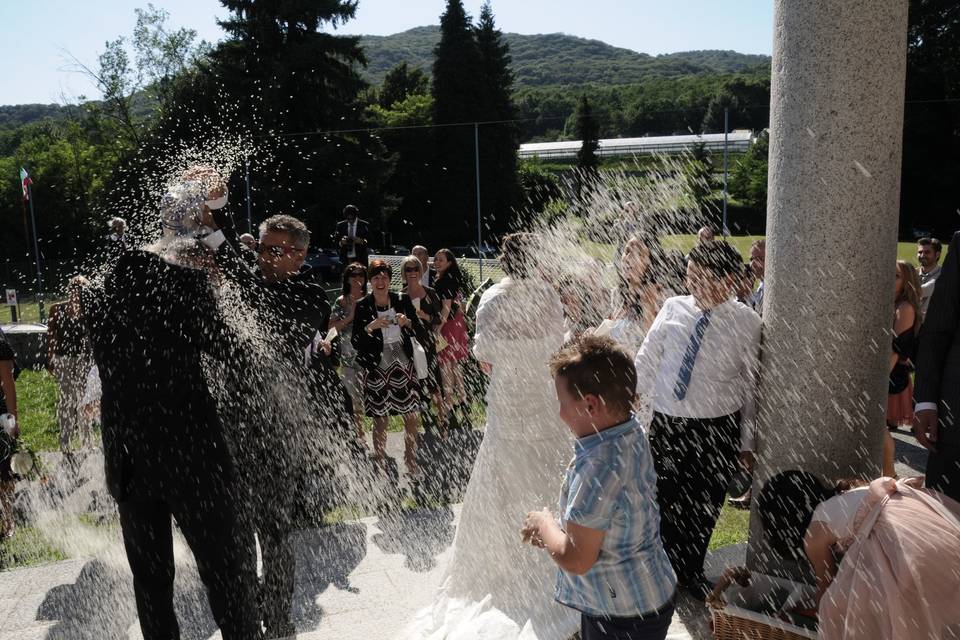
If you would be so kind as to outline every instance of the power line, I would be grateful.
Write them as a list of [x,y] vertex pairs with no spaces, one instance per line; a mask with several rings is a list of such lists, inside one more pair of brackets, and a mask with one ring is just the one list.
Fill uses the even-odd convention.
[[[467,127],[506,124],[521,124],[533,122],[546,122],[567,121],[570,116],[543,116],[543,117],[477,121],[468,121],[452,123],[371,127],[344,129],[316,130],[310,131],[274,134],[264,134],[253,137],[258,138],[287,138],[313,136],[330,136],[343,134],[360,133],[374,134],[380,132],[430,129],[437,128]],[[658,115],[684,113],[688,113],[699,110],[701,106],[692,106],[685,108],[649,110],[640,110],[641,115]],[[944,98],[942,99],[908,100],[904,104],[960,103],[960,98]],[[771,110],[769,105],[751,105],[738,107],[739,111]]]

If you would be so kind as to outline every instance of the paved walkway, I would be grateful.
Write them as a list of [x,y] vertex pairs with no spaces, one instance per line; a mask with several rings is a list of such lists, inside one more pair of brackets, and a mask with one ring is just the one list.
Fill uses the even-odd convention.
[[[406,511],[390,517],[371,517],[297,534],[297,583],[293,607],[299,638],[307,640],[394,640],[414,612],[430,604],[450,557],[459,506],[434,510]],[[118,540],[95,559],[87,558],[0,573],[0,640],[128,640],[141,638],[127,569]],[[193,561],[182,544],[178,545],[177,606],[184,640],[218,638]],[[685,600],[680,603],[669,637],[675,640],[683,638],[711,638],[703,605]],[[922,467],[925,456],[908,435],[897,434],[899,474],[906,475]],[[707,575],[717,575],[725,566],[744,563],[745,544],[719,550],[708,557]],[[399,456],[402,447],[400,433],[390,439],[391,454]]]

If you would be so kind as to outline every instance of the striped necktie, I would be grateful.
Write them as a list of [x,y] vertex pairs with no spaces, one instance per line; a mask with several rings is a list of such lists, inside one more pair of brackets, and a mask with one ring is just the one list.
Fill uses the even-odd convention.
[[676,383],[674,393],[677,400],[683,401],[688,390],[694,365],[702,342],[703,337],[710,321],[711,310],[705,310],[696,324],[683,358]]

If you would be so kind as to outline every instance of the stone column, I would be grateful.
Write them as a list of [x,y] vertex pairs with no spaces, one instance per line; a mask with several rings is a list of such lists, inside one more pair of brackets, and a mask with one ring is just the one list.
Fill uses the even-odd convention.
[[[754,497],[764,482],[779,471],[799,468],[827,478],[879,476],[890,349],[899,200],[907,34],[907,0],[775,0],[774,46],[772,72],[763,362],[761,376],[758,445],[759,464],[754,480]],[[748,563],[759,569],[774,569],[763,546],[759,518],[752,518]]]

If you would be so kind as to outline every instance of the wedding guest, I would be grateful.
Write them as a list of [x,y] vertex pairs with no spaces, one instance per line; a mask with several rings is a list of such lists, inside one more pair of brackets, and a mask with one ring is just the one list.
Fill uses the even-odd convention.
[[935,288],[936,281],[943,269],[939,264],[942,251],[942,242],[935,238],[924,237],[917,241],[917,256],[920,269],[919,276],[922,287],[921,306],[921,316],[925,315]]
[[440,323],[441,301],[435,290],[422,284],[422,261],[415,256],[409,256],[401,262],[404,283],[403,290],[410,298],[420,322],[415,327],[417,340],[425,351],[430,375],[421,384],[424,398],[432,397],[436,405],[441,435],[446,435],[446,422],[442,390],[442,377],[436,347],[436,338]]
[[921,328],[917,353],[914,398],[916,402],[914,432],[918,442],[929,451],[926,469],[926,485],[960,501],[960,426],[956,421],[956,407],[960,406],[960,301],[960,233],[956,233],[952,240]]
[[67,283],[67,301],[52,305],[47,330],[47,352],[48,368],[57,380],[58,384],[57,418],[60,430],[60,449],[65,454],[69,454],[72,435],[79,433],[82,447],[90,445],[90,422],[82,409],[82,400],[85,392],[88,373],[92,365],[92,353],[81,313],[82,305],[81,296],[84,289],[89,286],[89,281],[82,276],[75,276]]
[[658,299],[656,288],[653,286],[652,265],[656,263],[658,270],[663,268],[663,253],[655,238],[635,234],[625,244],[616,267],[617,275],[617,286],[614,292],[614,309],[608,317],[609,322],[606,334],[631,353],[636,353],[656,315],[662,300]]
[[337,330],[341,340],[341,373],[344,386],[352,402],[353,416],[358,441],[365,444],[366,438],[362,420],[363,413],[362,370],[357,361],[357,353],[352,343],[353,327],[357,303],[366,295],[367,285],[367,272],[365,267],[358,263],[351,263],[344,269],[341,294],[333,306],[330,325]]
[[[11,433],[0,432],[0,513],[0,539],[12,537],[15,527],[13,508],[15,485],[15,477],[11,469],[11,459],[15,441],[19,436],[20,430],[18,422]],[[19,416],[15,380],[15,354],[0,329],[0,415],[10,413],[17,421]]]
[[386,457],[386,432],[389,416],[398,415],[403,417],[405,436],[404,460],[408,474],[416,480],[418,473],[416,458],[416,440],[419,424],[420,393],[413,361],[413,346],[410,339],[416,336],[416,325],[420,323],[411,299],[406,294],[390,292],[391,266],[383,260],[371,260],[367,275],[373,291],[357,303],[352,336],[353,345],[357,352],[357,360],[364,370],[364,405],[366,413],[374,422],[373,444],[375,459],[383,463]]
[[429,287],[433,287],[437,274],[436,270],[429,265],[429,256],[427,248],[421,245],[415,245],[411,251],[411,254],[417,257],[421,264],[421,284]]
[[258,241],[251,233],[244,233],[239,236],[240,249],[241,247],[240,253],[244,261],[252,268],[256,266],[257,260],[257,249]]
[[748,304],[762,317],[763,309],[763,303],[765,291],[765,239],[758,239],[752,243],[750,251],[750,264],[755,278],[759,280],[759,286],[753,293]]
[[759,355],[761,322],[755,311],[733,299],[735,280],[740,276],[742,265],[740,254],[728,243],[720,240],[696,246],[690,253],[686,280],[692,295],[669,298],[663,304],[636,357],[639,393],[652,396],[654,413],[651,431],[651,444],[658,475],[657,497],[661,512],[661,535],[681,586],[699,598],[710,590],[702,571],[707,546],[737,462],[738,448],[745,467],[752,464],[756,376]]
[[897,260],[896,265],[893,329],[894,336],[889,366],[889,379],[886,415],[887,431],[884,438],[883,472],[885,476],[895,477],[896,473],[894,464],[895,444],[890,432],[902,426],[911,427],[914,419],[913,398],[913,384],[911,378],[912,360],[916,357],[917,339],[921,324],[921,285],[916,269],[907,261]]
[[126,233],[126,221],[120,217],[114,217],[108,223],[109,233],[103,237],[102,242],[103,257],[106,264],[112,266],[127,251],[133,248],[133,242]]
[[746,305],[751,306],[756,278],[753,268],[750,263],[746,263],[743,267],[741,278],[737,281],[736,288],[736,297],[739,302]]
[[943,494],[922,486],[922,477],[896,481],[891,478],[879,478],[869,483],[843,482],[830,487],[809,473],[793,470],[774,475],[759,492],[757,504],[766,538],[773,550],[784,558],[809,562],[818,586],[812,601],[793,611],[818,620],[818,638],[825,640],[858,640],[931,639],[943,637],[944,630],[960,622],[960,591],[956,588],[960,567],[960,503]]
[[343,209],[344,220],[337,223],[334,238],[335,243],[339,246],[339,256],[342,264],[348,264],[354,262],[367,266],[368,260],[368,246],[370,234],[369,223],[359,218],[359,210],[355,205],[349,204]]
[[564,326],[565,330],[564,343],[578,338],[590,329],[596,327],[603,321],[608,291],[602,287],[602,283],[595,280],[590,272],[581,272],[561,275],[557,284],[557,291],[564,310]]
[[438,357],[443,375],[442,382],[445,406],[445,414],[449,417],[454,410],[459,407],[462,413],[466,414],[466,393],[461,363],[468,358],[468,339],[466,323],[463,312],[463,277],[454,254],[447,248],[438,251],[434,259],[434,266],[438,272],[434,287],[442,303],[440,318],[440,338],[438,348]]
[[522,529],[523,541],[548,551],[559,568],[555,598],[562,604],[581,612],[581,639],[665,639],[673,615],[676,578],[659,536],[659,511],[656,499],[657,478],[646,436],[631,412],[638,376],[630,356],[609,338],[587,336],[559,350],[550,363],[560,407],[560,417],[576,438],[575,456],[566,473],[559,501],[558,517],[546,509],[529,513]]
[[127,222],[122,217],[114,217],[109,221],[108,226],[110,232],[106,237],[107,244],[115,249],[115,251],[120,252],[127,250],[129,247],[126,231]]
[[[217,231],[203,239],[204,244],[215,250],[215,260],[225,278],[233,283],[250,308],[255,309],[264,330],[277,337],[275,361],[263,364],[280,366],[289,386],[305,380],[303,403],[319,424],[309,448],[293,440],[301,435],[296,425],[308,419],[290,412],[280,412],[276,425],[265,415],[273,409],[265,408],[260,419],[253,419],[240,451],[244,479],[250,488],[253,502],[251,509],[263,559],[263,617],[269,639],[293,634],[292,605],[296,561],[291,537],[294,527],[294,512],[312,497],[293,490],[299,481],[300,465],[311,465],[327,487],[327,494],[340,487],[331,466],[318,460],[322,452],[331,458],[350,451],[340,443],[349,440],[353,432],[346,410],[346,393],[336,376],[326,375],[330,367],[315,362],[326,355],[311,348],[316,338],[327,335],[331,308],[320,280],[304,261],[312,234],[303,222],[292,216],[281,214],[268,217],[259,227],[257,271],[250,271],[240,256],[236,231],[228,217],[213,217],[205,223]],[[262,451],[270,442],[273,453],[264,460]]]
[[698,230],[697,239],[697,245],[703,245],[714,241],[716,237],[716,230],[710,226],[703,226]]

